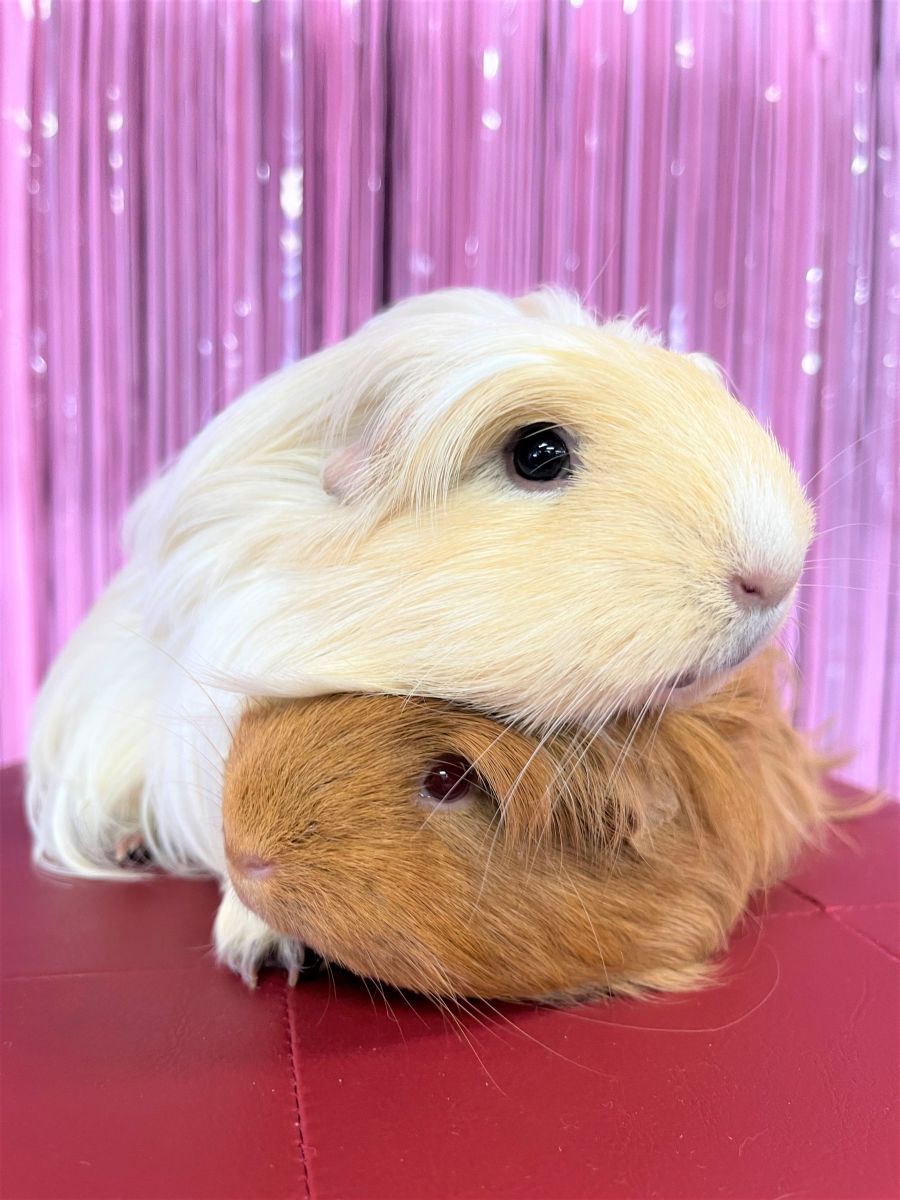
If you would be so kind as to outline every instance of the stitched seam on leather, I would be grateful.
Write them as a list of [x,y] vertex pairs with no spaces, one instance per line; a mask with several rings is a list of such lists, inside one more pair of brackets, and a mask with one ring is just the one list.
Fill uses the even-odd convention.
[[824,905],[817,903],[810,897],[801,897],[809,900],[810,908],[801,910],[775,911],[762,910],[750,912],[749,915],[755,918],[768,920],[815,916],[825,914],[834,914],[838,917],[855,913],[864,913],[872,911],[897,911],[900,916],[900,905],[892,903],[856,905]]
[[806,891],[791,881],[785,881],[783,885],[786,889],[792,892],[799,897],[809,901],[817,909],[825,913],[840,912],[865,911],[870,909],[895,908],[900,907],[900,900],[891,900],[878,902],[850,903],[828,903],[821,900],[811,893]]
[[871,935],[845,920],[841,916],[839,911],[829,909],[826,914],[838,924],[865,942],[871,947],[895,962],[900,962],[900,956],[895,952]]
[[294,1120],[297,1136],[297,1146],[302,1174],[303,1189],[306,1200],[310,1200],[312,1194],[302,1124],[299,1082],[295,1049],[294,1024],[290,1000],[291,989],[285,981],[284,987],[285,1007],[285,1016],[292,1090],[294,1102]]
[[[785,886],[795,894],[807,900],[814,905],[818,912],[868,944],[872,948],[893,961],[900,961],[900,956],[870,935],[859,929],[847,920],[842,918],[841,912],[850,913],[854,911],[854,906],[829,906],[803,890],[793,883],[786,882]],[[864,910],[865,906],[859,906],[860,911]]]

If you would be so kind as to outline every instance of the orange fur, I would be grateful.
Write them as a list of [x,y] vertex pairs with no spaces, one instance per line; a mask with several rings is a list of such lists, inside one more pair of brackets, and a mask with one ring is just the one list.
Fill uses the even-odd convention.
[[[769,650],[732,677],[718,693],[693,707],[638,724],[625,717],[591,743],[584,732],[561,734],[544,743],[480,714],[428,699],[351,695],[263,704],[243,717],[227,764],[223,813],[228,851],[273,859],[276,871],[265,880],[231,876],[243,901],[276,930],[302,940],[332,961],[388,983],[436,995],[516,999],[573,999],[599,993],[682,988],[701,981],[752,894],[782,877],[802,843],[817,836],[833,809],[821,779],[828,764],[791,725],[782,705],[780,658]],[[426,763],[449,752],[473,760],[485,790],[468,803],[428,811],[417,798]]]

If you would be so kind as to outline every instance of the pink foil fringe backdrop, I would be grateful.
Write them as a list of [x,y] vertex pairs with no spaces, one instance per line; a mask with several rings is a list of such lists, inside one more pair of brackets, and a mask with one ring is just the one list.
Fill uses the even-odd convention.
[[120,561],[118,522],[135,491],[213,415],[262,374],[345,335],[387,300],[455,282],[518,291],[547,280],[575,289],[603,315],[642,312],[674,348],[703,348],[724,364],[741,398],[775,429],[818,503],[819,527],[792,641],[802,673],[801,717],[809,726],[828,721],[833,745],[857,750],[848,775],[900,791],[900,543],[898,383],[900,344],[900,194],[898,190],[898,5],[850,0],[768,3],[703,0],[262,1],[0,0],[0,315],[2,319],[2,749],[6,758],[22,753],[31,698],[47,663]]

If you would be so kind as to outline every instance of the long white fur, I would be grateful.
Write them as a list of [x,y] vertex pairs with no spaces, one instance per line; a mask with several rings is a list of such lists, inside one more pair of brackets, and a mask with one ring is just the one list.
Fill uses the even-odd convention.
[[[37,861],[57,871],[124,879],[111,854],[121,835],[142,830],[158,862],[171,871],[225,873],[220,814],[223,766],[240,712],[255,696],[314,695],[336,690],[423,691],[479,705],[541,727],[568,718],[601,720],[696,660],[714,670],[747,633],[718,581],[746,561],[755,569],[798,572],[810,533],[808,510],[790,468],[766,434],[723,390],[715,365],[696,355],[688,391],[648,333],[623,320],[599,328],[569,295],[543,291],[516,301],[475,290],[450,290],[399,304],[343,343],[262,381],[210,424],[135,504],[126,525],[127,562],[55,662],[34,713],[27,802]],[[528,586],[527,549],[517,542],[533,517],[539,538],[553,538],[553,497],[518,494],[502,475],[501,439],[519,425],[546,418],[577,424],[595,389],[613,415],[609,503],[621,525],[622,551],[592,558],[588,524],[596,507],[588,494],[575,529],[557,529],[556,538],[571,539],[576,616],[570,616],[565,579],[545,588],[536,555],[534,587]],[[223,957],[245,969],[254,949],[225,914],[218,939]],[[635,606],[641,619],[619,636],[603,622]],[[560,646],[547,646],[550,606],[559,607]],[[512,549],[520,584],[502,603]],[[329,496],[321,477],[330,457],[337,480]],[[641,469],[647,477],[645,496],[632,494]],[[605,452],[602,428],[594,437],[597,462]],[[656,475],[672,493],[653,497]],[[452,496],[463,475],[468,491]]]

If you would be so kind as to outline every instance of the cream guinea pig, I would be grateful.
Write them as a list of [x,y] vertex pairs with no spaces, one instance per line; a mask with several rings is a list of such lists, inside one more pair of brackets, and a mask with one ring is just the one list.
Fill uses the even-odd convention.
[[[355,695],[261,703],[243,715],[225,772],[223,821],[229,873],[240,901],[280,937],[313,947],[325,958],[366,976],[438,997],[570,1001],[597,994],[686,987],[700,982],[753,891],[778,880],[804,840],[815,836],[831,806],[821,786],[822,761],[794,730],[781,709],[776,657],[768,652],[734,675],[715,696],[646,724],[620,717],[593,741],[566,731],[542,743],[482,715],[429,699]],[[245,976],[253,983],[257,964],[245,962]]]
[[28,809],[38,862],[69,873],[120,878],[113,849],[123,837],[145,830],[156,862],[173,872],[215,872],[227,887],[216,939],[223,959],[240,968],[267,946],[266,931],[240,922],[229,886],[221,825],[224,762],[245,707],[263,697],[305,698],[339,692],[428,695],[489,712],[535,734],[573,725],[596,732],[620,715],[699,699],[775,632],[788,610],[812,531],[811,511],[794,472],[774,440],[729,393],[715,367],[702,356],[673,353],[626,320],[598,325],[570,296],[547,290],[517,300],[463,288],[408,300],[379,315],[346,341],[265,379],[210,423],[137,501],[126,523],[126,562],[53,665],[36,705],[29,756]]

